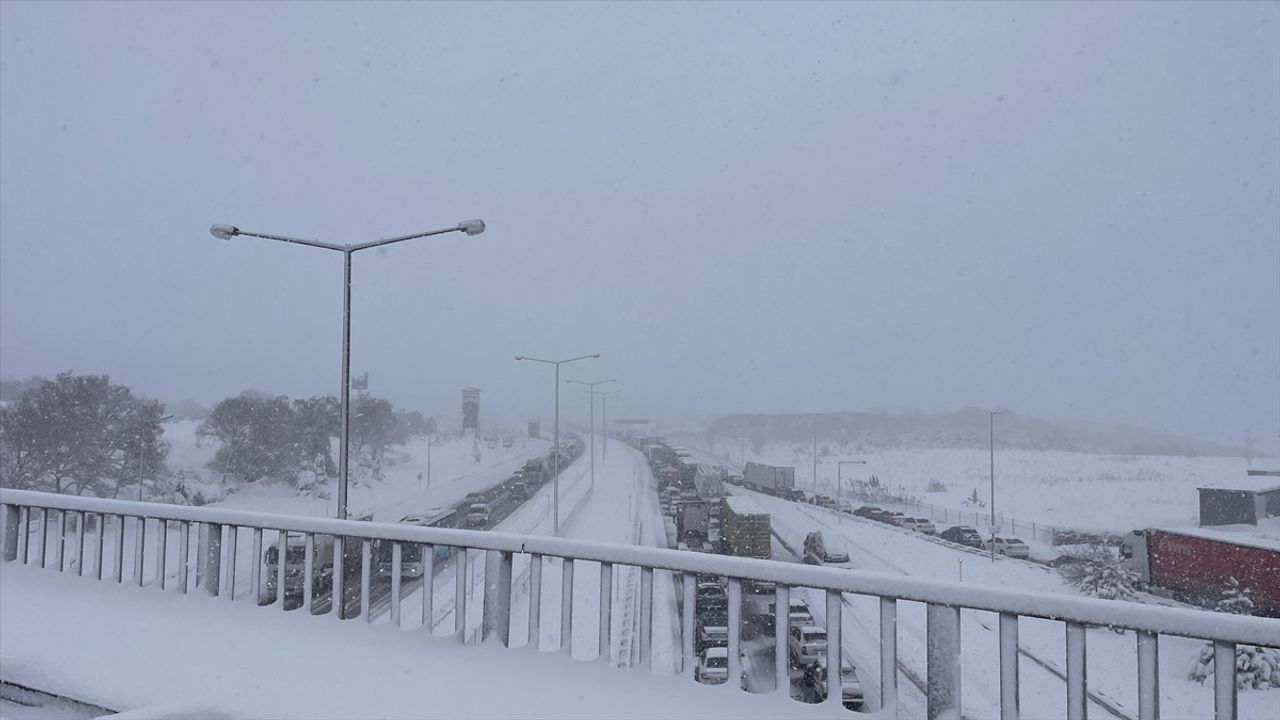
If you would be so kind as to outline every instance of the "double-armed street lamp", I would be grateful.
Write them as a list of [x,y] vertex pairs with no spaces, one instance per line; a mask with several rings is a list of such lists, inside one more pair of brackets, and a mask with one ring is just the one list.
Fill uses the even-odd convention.
[[476,219],[461,222],[452,227],[354,244],[337,244],[277,235],[245,231],[235,226],[217,224],[210,226],[210,233],[216,238],[226,241],[238,236],[253,237],[341,252],[344,257],[344,296],[341,386],[341,428],[337,517],[344,520],[347,516],[350,414],[349,407],[350,373],[351,276],[352,256],[355,252],[420,238],[454,232],[462,232],[469,236],[481,234],[487,228],[482,220]]
[[602,384],[616,382],[616,379],[612,379],[590,382],[579,381],[570,379],[565,382],[567,383],[587,386],[590,403],[590,451],[591,455],[590,462],[590,488],[592,492],[594,491],[595,477],[595,466],[594,439],[595,435],[594,416],[594,397],[596,393],[594,386]]
[[514,356],[516,361],[532,361],[555,366],[554,403],[554,435],[552,456],[553,460],[553,500],[552,504],[553,520],[553,533],[558,536],[559,532],[559,459],[560,454],[559,433],[559,383],[560,365],[586,359],[596,359],[600,357],[598,353],[560,360],[550,360],[518,355]]

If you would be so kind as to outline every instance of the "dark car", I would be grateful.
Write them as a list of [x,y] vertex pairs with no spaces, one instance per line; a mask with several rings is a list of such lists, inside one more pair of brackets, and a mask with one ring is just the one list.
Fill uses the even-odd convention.
[[872,519],[884,512],[880,508],[872,506],[867,506],[863,505],[853,512],[855,516]]
[[966,526],[961,526],[957,525],[948,528],[939,534],[940,538],[963,545],[980,549],[984,547],[982,538],[976,529]]

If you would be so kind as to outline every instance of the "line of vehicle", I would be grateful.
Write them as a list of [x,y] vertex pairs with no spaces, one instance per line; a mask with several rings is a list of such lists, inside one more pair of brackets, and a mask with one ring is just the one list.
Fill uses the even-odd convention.
[[[1089,699],[1121,720],[1136,720],[1136,718],[1118,706],[1116,702],[1097,692],[1086,688],[1086,693]],[[1027,658],[1066,684],[1066,675],[1051,662],[1019,645],[1019,654]],[[858,548],[867,555],[875,559],[886,567],[902,575],[911,575],[906,570],[882,557],[864,546],[850,539],[845,535],[842,539]],[[798,509],[813,520],[829,528],[829,524],[814,515],[797,503]],[[993,628],[975,615],[971,615],[980,626],[989,632],[994,632]],[[846,598],[843,603],[852,607]]]

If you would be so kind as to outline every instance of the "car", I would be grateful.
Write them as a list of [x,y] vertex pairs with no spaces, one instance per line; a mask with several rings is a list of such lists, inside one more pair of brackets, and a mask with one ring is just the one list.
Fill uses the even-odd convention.
[[[800,599],[794,598],[789,600],[788,623],[789,628],[801,627],[814,625],[815,621],[806,602]],[[776,603],[769,603],[768,608],[767,621],[764,623],[768,632],[772,633],[775,627],[776,609]]]
[[717,684],[726,682],[728,677],[728,647],[709,647],[701,652],[695,671],[695,679],[701,683]]
[[[1029,558],[1029,547],[1021,539],[1014,537],[997,535],[993,539],[995,552],[1014,558]],[[986,549],[991,549],[993,542],[989,541],[985,544]]]
[[492,516],[492,510],[489,503],[472,503],[469,508],[465,519],[468,527],[473,528],[485,527],[490,523]]
[[933,534],[937,531],[935,525],[929,520],[922,518],[904,518],[901,523],[901,526],[907,529],[924,534]]
[[728,640],[728,616],[726,611],[719,610],[705,612],[699,615],[697,625],[697,642],[699,651],[709,647],[727,646]]
[[843,706],[849,710],[861,710],[864,705],[864,692],[855,667],[847,660],[842,660],[840,678],[840,682]]
[[968,526],[956,525],[947,528],[938,534],[940,538],[948,541],[967,546],[980,549],[984,547],[983,539],[976,529]]
[[892,511],[885,511],[880,520],[882,522],[893,525],[901,525],[905,517],[902,512]]
[[788,649],[790,657],[795,661],[803,665],[825,662],[828,645],[827,635],[824,628],[814,625],[807,625],[798,627],[791,627],[788,637]]
[[884,511],[877,507],[864,505],[854,510],[852,514],[856,516],[871,519],[873,519],[883,513]]
[[698,585],[696,593],[696,607],[704,611],[727,610],[728,604],[727,594],[724,588],[717,583],[704,583]]
[[837,500],[836,507],[840,512],[851,513],[854,511],[854,505],[851,499],[845,498],[841,498]]
[[1049,563],[1052,567],[1061,568],[1082,563],[1085,560],[1080,556],[1069,552],[1062,554],[1055,558]]

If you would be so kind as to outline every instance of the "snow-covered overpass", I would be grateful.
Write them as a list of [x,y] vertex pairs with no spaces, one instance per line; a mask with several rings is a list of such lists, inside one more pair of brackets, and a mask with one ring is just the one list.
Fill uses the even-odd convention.
[[[848,716],[835,693],[822,705],[798,705],[784,693],[754,695],[738,691],[736,682],[718,687],[698,685],[684,671],[674,677],[612,667],[619,664],[662,669],[655,652],[661,639],[680,642],[683,670],[692,663],[692,577],[700,573],[729,577],[729,677],[738,674],[743,580],[778,583],[779,608],[794,587],[827,602],[829,667],[841,666],[842,603],[849,597],[868,597],[879,613],[880,692],[885,716],[897,710],[899,606],[924,604],[928,716],[953,716],[961,695],[960,609],[999,614],[996,647],[964,650],[994,653],[1001,717],[1019,716],[1018,629],[1022,617],[1059,621],[1066,635],[1066,690],[1059,706],[1066,717],[1084,717],[1087,707],[1085,627],[1104,625],[1138,630],[1133,659],[1137,666],[1139,718],[1159,716],[1159,635],[1212,639],[1221,659],[1232,659],[1236,643],[1280,645],[1280,626],[1271,621],[908,577],[524,534],[449,530],[103,500],[0,489],[4,524],[0,598],[0,676],[114,709],[183,701],[238,715],[654,716],[691,717]],[[306,536],[341,535],[367,546],[372,540],[468,548],[469,563],[458,566],[457,578],[484,577],[473,592],[455,593],[462,620],[442,624],[453,640],[404,625],[405,613],[376,624],[287,611],[253,602],[263,574],[262,538],[282,531]],[[1215,713],[1224,719],[1237,716],[1233,661],[1217,665]],[[687,594],[679,624],[660,612],[662,588],[675,578]],[[610,662],[581,663],[556,649],[572,645],[574,658],[583,659],[582,631]],[[248,533],[249,561],[213,538],[232,534]],[[233,598],[217,579],[240,571],[250,572]],[[526,644],[531,619],[537,623],[540,652],[499,647]],[[458,645],[482,619],[487,643]],[[787,667],[785,640],[775,645],[775,668]],[[634,511],[599,522],[625,527]],[[144,534],[127,531],[140,520],[153,529]],[[110,688],[111,697],[77,690]],[[623,633],[630,642],[625,655],[618,650]],[[565,559],[575,571],[566,582]],[[361,585],[370,582],[365,562]],[[785,634],[785,618],[774,627]]]

